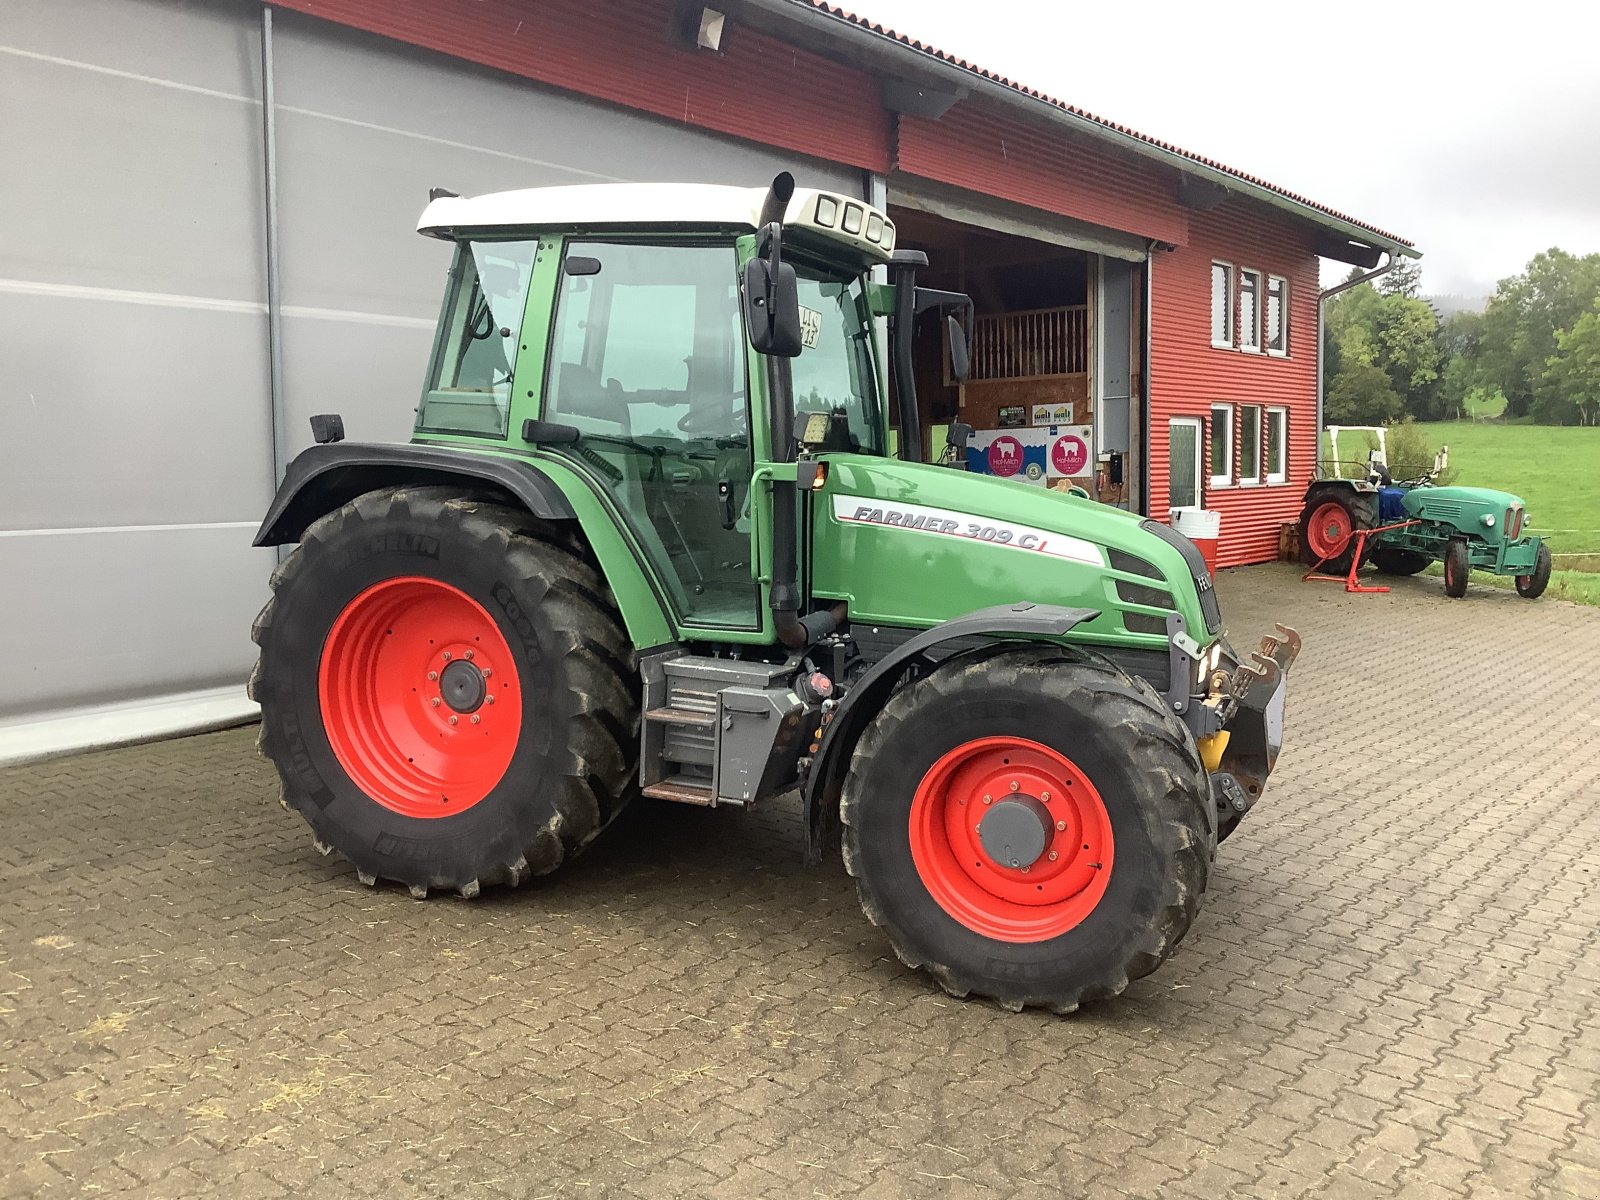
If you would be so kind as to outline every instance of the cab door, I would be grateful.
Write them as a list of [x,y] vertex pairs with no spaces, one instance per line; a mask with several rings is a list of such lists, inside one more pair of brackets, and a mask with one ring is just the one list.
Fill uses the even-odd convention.
[[758,631],[765,611],[755,570],[750,499],[752,460],[745,341],[739,307],[735,250],[730,243],[568,239],[564,245],[543,408],[543,419],[577,427],[584,439],[559,451],[575,460],[613,502],[667,592],[679,624],[715,630]]

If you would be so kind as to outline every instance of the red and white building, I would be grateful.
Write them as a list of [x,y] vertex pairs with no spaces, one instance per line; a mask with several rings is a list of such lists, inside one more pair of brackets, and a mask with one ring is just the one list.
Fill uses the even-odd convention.
[[[928,284],[967,291],[976,300],[973,376],[960,388],[945,379],[935,336],[917,370],[924,427],[942,450],[940,426],[959,418],[994,439],[1074,449],[1032,460],[1039,484],[1071,480],[1107,502],[1164,517],[1175,504],[1220,511],[1222,566],[1273,558],[1281,524],[1294,518],[1316,456],[1319,256],[1367,265],[1415,251],[1403,240],[1234,170],[1079,110],[817,0],[81,0],[10,0],[0,50],[0,110],[9,115],[10,218],[0,230],[0,343],[12,392],[32,402],[0,406],[0,443],[13,449],[0,485],[0,609],[31,638],[0,665],[0,759],[77,739],[109,708],[104,738],[248,715],[239,686],[254,655],[245,631],[262,600],[272,553],[249,546],[285,462],[308,441],[308,414],[339,410],[356,439],[406,440],[449,248],[412,232],[431,185],[469,194],[559,183],[686,181],[762,185],[786,168],[803,184],[850,192],[890,209],[904,245],[929,251]],[[69,424],[75,435],[70,482],[52,450]]]
[[928,249],[933,283],[971,292],[978,304],[974,377],[964,389],[946,385],[931,350],[919,390],[932,434],[953,417],[989,431],[1052,427],[1090,431],[1094,457],[1072,480],[1104,500],[1160,516],[1176,505],[1205,506],[1222,514],[1220,564],[1236,565],[1274,558],[1281,524],[1294,520],[1317,454],[1320,256],[1373,267],[1382,253],[1415,255],[1410,243],[1253,177],[1094,116],[819,0],[617,0],[604,6],[569,0],[422,0],[399,6],[365,0],[285,0],[281,5],[608,103],[862,172],[866,197],[887,205],[901,227],[901,245]]

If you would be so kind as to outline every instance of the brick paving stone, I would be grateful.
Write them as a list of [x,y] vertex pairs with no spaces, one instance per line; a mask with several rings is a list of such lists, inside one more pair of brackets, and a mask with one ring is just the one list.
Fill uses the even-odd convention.
[[1063,1019],[954,1001],[894,960],[839,865],[801,869],[797,815],[782,803],[749,813],[638,805],[590,853],[554,878],[471,902],[360,888],[349,865],[315,854],[244,729],[0,771],[0,1196],[423,1195],[974,1197],[980,1196],[1573,1197],[1600,1195],[1600,720],[1600,611],[1479,588],[1449,602],[1434,579],[1399,580],[1388,596],[1352,596],[1271,566],[1223,574],[1218,586],[1239,643],[1284,619],[1307,638],[1292,680],[1288,744],[1268,795],[1221,852],[1202,916],[1172,961],[1121,998]]

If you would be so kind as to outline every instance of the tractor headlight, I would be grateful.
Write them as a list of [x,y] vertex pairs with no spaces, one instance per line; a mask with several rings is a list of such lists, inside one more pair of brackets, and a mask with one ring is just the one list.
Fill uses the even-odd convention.
[[1496,522],[1495,517],[1491,514],[1483,514],[1480,519],[1485,527],[1489,527],[1492,528]]

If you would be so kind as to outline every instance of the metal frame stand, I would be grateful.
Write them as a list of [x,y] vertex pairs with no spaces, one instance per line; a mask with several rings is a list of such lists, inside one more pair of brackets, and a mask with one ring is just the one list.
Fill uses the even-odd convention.
[[1358,582],[1358,572],[1365,555],[1366,542],[1369,536],[1417,524],[1417,519],[1400,522],[1356,531],[1356,545],[1348,575],[1343,577],[1321,573],[1320,569],[1328,560],[1322,559],[1309,571],[1302,576],[1302,581],[1323,581],[1344,583],[1346,593],[1378,594],[1390,592],[1390,587],[1386,585],[1363,585]]

